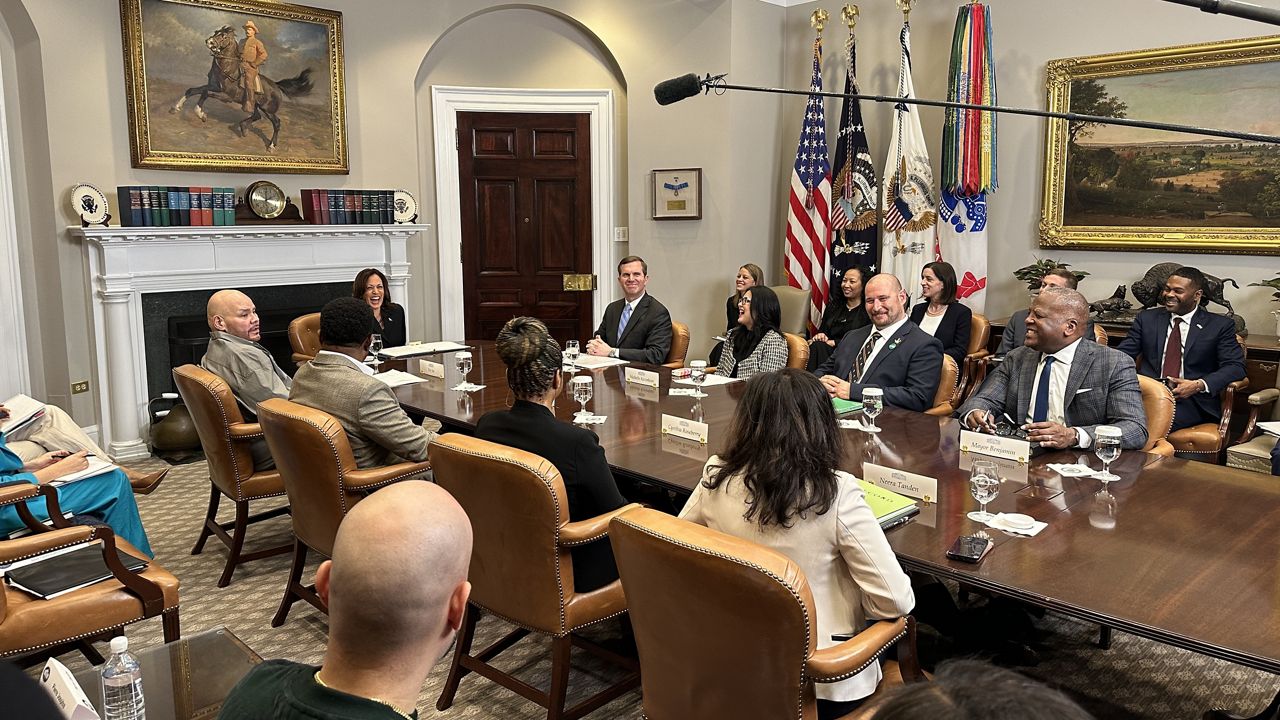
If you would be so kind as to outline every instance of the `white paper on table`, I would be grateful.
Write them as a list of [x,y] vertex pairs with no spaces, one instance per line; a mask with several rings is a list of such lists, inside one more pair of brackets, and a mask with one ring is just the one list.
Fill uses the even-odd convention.
[[6,400],[3,404],[9,413],[9,417],[0,421],[0,432],[7,433],[17,429],[44,413],[46,405],[24,394],[18,394]]
[[467,382],[464,382],[451,388],[450,390],[466,392],[471,392],[480,390],[485,388],[487,385],[480,385]]
[[63,476],[49,483],[51,485],[55,487],[100,475],[111,471],[117,468],[118,466],[104,459],[94,456],[86,457],[89,466],[83,470]]
[[374,377],[392,388],[415,383],[425,382],[425,379],[400,370],[394,369],[375,374]]
[[[711,386],[722,385],[741,381],[741,378],[734,378],[712,374],[706,374],[704,381],[704,386]],[[673,382],[685,385],[696,385],[691,379],[675,379]]]
[[384,357],[395,358],[408,357],[418,355],[442,353],[466,350],[469,346],[450,341],[411,343],[407,345],[385,348],[378,353]]
[[584,354],[580,354],[576,360],[575,365],[580,368],[587,369],[597,369],[628,364],[628,361],[618,358],[613,358],[605,356],[596,356]]
[[1004,513],[997,513],[986,525],[991,528],[1019,535],[1030,537],[1034,536],[1047,527],[1047,523],[1038,521],[1034,521],[1030,528],[1016,528],[1004,522]]
[[1064,477],[1092,477],[1099,472],[1086,465],[1080,464],[1060,464],[1050,463],[1045,466]]
[[593,414],[583,417],[579,417],[575,416],[573,422],[577,424],[602,424],[606,421],[607,416]]
[[1270,435],[1280,437],[1280,421],[1266,421],[1264,422],[1258,422],[1257,427],[1264,432]]
[[698,392],[696,388],[681,388],[671,387],[669,390],[669,396],[696,396],[697,392]]

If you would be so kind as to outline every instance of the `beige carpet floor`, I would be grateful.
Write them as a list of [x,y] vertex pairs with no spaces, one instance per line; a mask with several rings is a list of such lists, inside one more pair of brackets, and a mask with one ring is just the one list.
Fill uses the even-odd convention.
[[[1117,632],[1111,649],[1103,652],[1094,645],[1098,631],[1093,625],[1051,615],[1038,623],[1049,632],[1040,665],[1022,671],[1066,690],[1099,718],[1194,719],[1213,706],[1249,715],[1259,712],[1280,689],[1280,678]],[[327,628],[326,617],[304,603],[296,604],[284,627],[276,629],[269,624],[279,602],[288,570],[288,554],[250,563],[238,569],[229,588],[215,587],[227,555],[224,546],[212,539],[201,556],[189,554],[206,507],[209,485],[203,461],[176,467],[158,491],[138,501],[157,560],[181,579],[183,635],[225,625],[264,658],[285,658],[316,664],[322,658]],[[441,716],[449,718],[545,718],[545,712],[526,700],[473,674],[464,679],[453,707]],[[526,638],[505,654],[501,667],[544,689],[549,681],[548,642]],[[575,650],[569,704],[618,677],[618,672]],[[290,537],[289,518],[285,515],[250,528],[250,547],[265,547],[285,543]],[[591,714],[591,718],[641,718],[640,693],[636,689]],[[440,662],[425,682],[418,705],[422,717],[432,716],[448,662]],[[135,648],[163,642],[159,619],[130,626],[127,632]],[[510,629],[504,623],[487,617],[481,624],[478,647]],[[74,670],[87,666],[77,653],[61,657]],[[161,460],[150,460],[139,467],[160,467]],[[611,626],[600,631],[597,638],[615,632]],[[223,520],[231,517],[224,501]]]

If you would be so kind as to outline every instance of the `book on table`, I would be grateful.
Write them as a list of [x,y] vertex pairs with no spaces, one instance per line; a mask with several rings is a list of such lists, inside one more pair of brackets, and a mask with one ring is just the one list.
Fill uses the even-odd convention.
[[882,528],[887,528],[919,513],[919,508],[917,502],[911,498],[875,485],[865,480],[859,479],[858,484],[864,492],[867,502]]
[[46,405],[24,394],[18,394],[6,400],[3,404],[10,415],[0,421],[0,433],[10,434],[25,427],[37,419],[44,416]]
[[[5,575],[11,585],[30,594],[43,599],[51,599],[110,578],[112,574],[104,559],[101,541],[90,541],[39,555],[33,558],[13,563],[6,568]],[[126,569],[132,572],[139,572],[147,566],[147,561],[124,551],[117,552]]]
[[844,415],[862,410],[862,403],[857,401],[846,400],[836,397],[832,397],[832,403],[837,415]]

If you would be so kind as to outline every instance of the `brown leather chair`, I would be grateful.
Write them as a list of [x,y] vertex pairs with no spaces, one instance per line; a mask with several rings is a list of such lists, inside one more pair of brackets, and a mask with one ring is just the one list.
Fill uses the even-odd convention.
[[909,616],[876,624],[837,646],[816,650],[815,607],[803,572],[785,554],[647,508],[624,513],[610,522],[609,532],[627,596],[641,665],[643,714],[651,720],[678,720],[715,716],[739,720],[789,718],[816,719],[814,682],[835,682],[862,670],[896,644],[898,661],[886,661],[880,689],[925,678],[916,660],[914,620]]
[[1094,322],[1094,329],[1095,341],[1100,345],[1105,347],[1109,345],[1109,333],[1100,323]]
[[809,342],[801,336],[791,333],[783,333],[784,339],[786,340],[788,348],[788,360],[786,366],[787,368],[798,369],[802,370],[807,368],[809,353]]
[[[471,520],[474,535],[469,577],[472,591],[447,678],[436,708],[442,711],[450,708],[462,677],[474,671],[549,709],[547,718],[579,718],[638,685],[638,666],[634,663],[574,634],[581,628],[626,613],[626,603],[619,580],[588,593],[576,592],[569,548],[606,538],[609,519],[639,506],[635,504],[589,519],[569,523],[565,491],[558,471],[546,460],[533,454],[460,434],[448,434],[434,439],[430,451],[436,482],[456,498]],[[545,692],[488,664],[493,658],[531,632],[552,636],[552,666],[549,690]],[[571,708],[564,708],[569,670],[570,648],[575,645],[632,670],[616,683]],[[477,622],[485,612],[516,624],[518,628],[477,654],[470,653]]]
[[1172,425],[1175,407],[1175,400],[1170,390],[1163,382],[1140,374],[1138,378],[1142,396],[1149,436],[1147,442],[1142,449],[1147,452],[1164,456],[1172,456],[1175,448],[1166,440]]
[[[1228,442],[1228,435],[1230,427],[1235,393],[1249,388],[1249,381],[1247,377],[1228,384],[1221,394],[1221,420],[1217,423],[1202,423],[1171,432],[1167,439],[1177,452],[1193,455],[1197,459],[1224,464]],[[1237,336],[1243,352],[1247,352],[1243,337]]]
[[[208,538],[213,534],[230,548],[227,561],[217,586],[228,586],[237,564],[289,552],[291,546],[287,544],[248,553],[242,552],[248,525],[288,513],[288,505],[254,515],[249,514],[250,501],[285,495],[285,488],[280,474],[277,470],[254,472],[250,444],[262,436],[259,424],[245,422],[239,406],[225,381],[200,367],[188,364],[172,370],[177,388],[191,414],[208,464],[211,483],[210,503],[202,529],[192,551],[193,556],[201,553]],[[223,495],[235,502],[235,519],[231,522],[218,524],[216,516]]]
[[325,412],[282,399],[272,398],[258,405],[258,419],[289,495],[294,534],[292,567],[281,604],[271,623],[276,628],[284,623],[291,607],[297,600],[304,600],[323,612],[328,611],[312,586],[303,586],[301,579],[309,549],[331,558],[339,525],[347,512],[368,493],[391,483],[427,472],[431,467],[430,462],[404,463],[376,468],[358,469],[345,432],[337,420]]
[[804,335],[807,331],[810,318],[810,295],[809,291],[787,285],[769,287],[777,295],[781,310],[781,320],[779,326],[779,331],[800,335]]
[[957,383],[959,375],[958,367],[953,357],[944,353],[939,385],[935,395],[933,406],[925,411],[925,414],[944,417],[952,415],[954,411],[953,399],[956,393]]
[[1264,389],[1249,395],[1250,414],[1241,435],[1237,439],[1226,451],[1226,466],[1270,475],[1271,471],[1271,461],[1270,454],[1277,441],[1276,437],[1267,433],[1259,433],[1257,424],[1264,416],[1265,408],[1271,407],[1270,420],[1280,422],[1280,377],[1276,387]]
[[980,361],[991,354],[988,348],[991,330],[988,318],[984,315],[977,313],[973,313],[971,323],[970,335],[963,366],[959,368],[960,372],[957,384],[951,397],[952,406],[957,407],[970,396],[979,383],[976,379],[979,373]]
[[288,327],[288,335],[292,351],[292,360],[299,366],[313,359],[320,349],[319,331],[320,327],[320,312],[303,315],[292,320]]
[[688,326],[684,323],[672,320],[672,344],[665,363],[662,366],[673,369],[683,368],[690,342],[690,332]]
[[[104,562],[112,574],[112,578],[48,600],[39,599],[0,583],[0,658],[38,652],[50,655],[77,648],[94,664],[102,664],[103,658],[88,642],[93,638],[114,633],[124,626],[144,619],[161,616],[165,643],[180,638],[178,579],[152,560],[140,574],[127,571],[116,553],[117,549],[145,559],[143,554],[123,539],[116,538],[110,527],[72,525],[65,519],[57,501],[57,489],[47,485],[38,486],[27,482],[15,482],[0,486],[0,506],[15,505],[20,518],[31,531],[30,535],[0,542],[0,563],[7,563],[78,543],[94,540],[101,541]],[[53,528],[38,522],[26,506],[27,500],[43,496]]]

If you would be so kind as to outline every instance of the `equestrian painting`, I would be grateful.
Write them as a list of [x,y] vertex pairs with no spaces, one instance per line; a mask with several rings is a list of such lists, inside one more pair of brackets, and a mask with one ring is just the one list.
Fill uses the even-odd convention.
[[259,0],[121,0],[133,166],[184,170],[195,168],[251,172],[348,173],[345,134],[341,12]]

